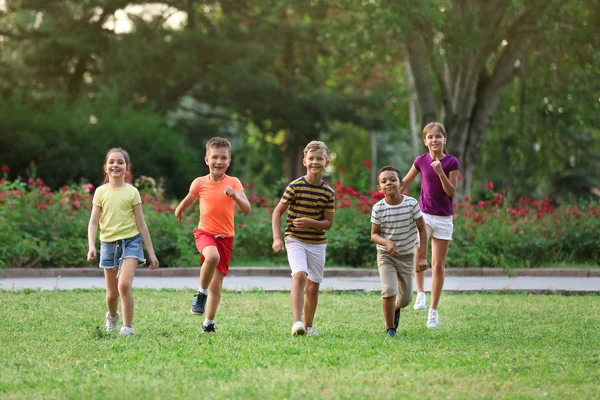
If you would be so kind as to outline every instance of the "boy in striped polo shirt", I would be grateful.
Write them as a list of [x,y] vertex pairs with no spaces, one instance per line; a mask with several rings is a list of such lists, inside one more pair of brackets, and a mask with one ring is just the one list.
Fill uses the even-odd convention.
[[[425,243],[426,233],[424,220],[416,199],[404,195],[400,192],[401,182],[399,169],[391,166],[385,166],[378,171],[377,178],[377,189],[386,196],[373,206],[371,218],[372,225],[371,238],[377,245],[377,263],[382,284],[382,306],[388,336],[395,337],[400,319],[400,310],[410,304],[412,297],[412,279],[414,272],[414,254],[417,241],[417,232],[420,243]],[[426,246],[419,246],[416,268],[419,272],[427,269],[427,261]]]
[[[335,207],[335,198],[334,191],[322,178],[325,168],[329,165],[328,148],[322,141],[311,141],[304,150],[303,164],[307,169],[307,174],[291,182],[287,187],[280,201],[272,213],[273,250],[277,253],[286,249],[292,277],[291,300],[293,318],[292,335],[319,335],[312,325],[317,307],[319,288],[323,278],[327,243],[325,232],[332,227]],[[281,236],[281,216],[288,209],[285,233],[285,246]],[[304,311],[304,323],[301,317]]]

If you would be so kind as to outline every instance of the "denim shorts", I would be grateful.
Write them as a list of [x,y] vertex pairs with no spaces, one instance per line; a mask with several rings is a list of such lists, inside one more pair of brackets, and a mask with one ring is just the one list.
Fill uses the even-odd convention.
[[[119,272],[122,266],[123,260],[127,258],[136,258],[141,265],[146,262],[143,251],[141,234],[139,234],[131,238],[124,239],[113,242],[101,242],[99,267],[109,269],[118,268]],[[117,278],[119,274],[117,273]]]

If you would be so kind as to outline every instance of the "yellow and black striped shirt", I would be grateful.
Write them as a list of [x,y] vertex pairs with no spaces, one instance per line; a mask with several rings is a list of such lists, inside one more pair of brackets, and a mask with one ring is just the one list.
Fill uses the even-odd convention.
[[312,185],[306,181],[304,176],[291,182],[286,189],[281,200],[284,203],[289,205],[286,224],[285,236],[291,236],[306,243],[315,244],[322,244],[327,242],[325,231],[321,231],[311,228],[302,230],[292,225],[295,218],[305,217],[317,220],[324,220],[324,213],[333,213],[335,210],[335,195],[334,191],[326,182],[322,180],[319,186]]

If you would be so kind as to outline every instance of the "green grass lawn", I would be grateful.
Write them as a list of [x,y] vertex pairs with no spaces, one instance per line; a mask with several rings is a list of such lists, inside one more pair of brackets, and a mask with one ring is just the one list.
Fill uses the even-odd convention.
[[435,331],[425,328],[426,312],[416,312],[408,308],[403,311],[399,336],[390,339],[385,335],[380,298],[375,294],[321,293],[315,326],[321,335],[317,337],[290,337],[291,317],[288,293],[225,292],[216,322],[217,335],[201,334],[202,317],[191,315],[189,309],[193,294],[189,291],[136,290],[135,337],[122,337],[103,333],[105,307],[103,290],[51,291],[0,292],[2,308],[0,322],[0,399],[45,398],[93,399],[243,398],[279,399],[322,398],[364,399],[379,398],[596,398],[600,392],[600,295],[572,297],[498,294],[444,295],[440,312],[441,328]]

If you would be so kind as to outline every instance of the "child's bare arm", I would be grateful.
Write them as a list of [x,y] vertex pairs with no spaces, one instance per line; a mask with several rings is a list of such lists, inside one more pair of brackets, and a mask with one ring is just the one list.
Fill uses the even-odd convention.
[[232,188],[228,186],[225,191],[225,194],[232,198],[236,203],[244,215],[248,215],[250,210],[251,206],[244,191],[243,190],[236,192]]
[[197,194],[192,193],[188,193],[188,195],[180,202],[176,208],[174,213],[178,221],[182,221],[183,212],[194,204],[198,198]]
[[159,263],[156,257],[155,253],[148,228],[144,218],[142,208],[142,204],[141,203],[134,205],[133,209],[136,225],[142,237],[145,246],[148,253],[149,261],[150,259],[149,268],[154,269],[158,268]]
[[401,192],[405,190],[410,186],[417,176],[418,176],[419,172],[413,164],[410,169],[406,176],[402,179],[401,186],[400,191],[401,189]]
[[334,213],[324,212],[324,220],[317,220],[305,217],[295,218],[293,222],[294,226],[301,229],[312,228],[319,231],[324,230],[322,231],[331,229],[332,225],[333,225]]
[[96,259],[96,246],[95,248],[96,236],[99,222],[99,218],[102,210],[98,205],[93,205],[90,220],[88,226],[88,249],[87,260],[92,261]]
[[372,224],[371,233],[371,240],[377,244],[385,247],[390,255],[394,256],[398,250],[396,244],[392,241],[381,236],[380,233],[381,226],[378,224]]
[[419,217],[416,221],[419,236],[419,240],[420,246],[418,250],[416,268],[417,272],[421,272],[426,270],[428,266],[427,261],[427,237],[426,228],[423,217]]
[[287,209],[289,205],[281,201],[277,205],[273,211],[272,216],[272,230],[273,240],[272,249],[277,253],[285,249],[281,235],[281,218],[283,214]]

